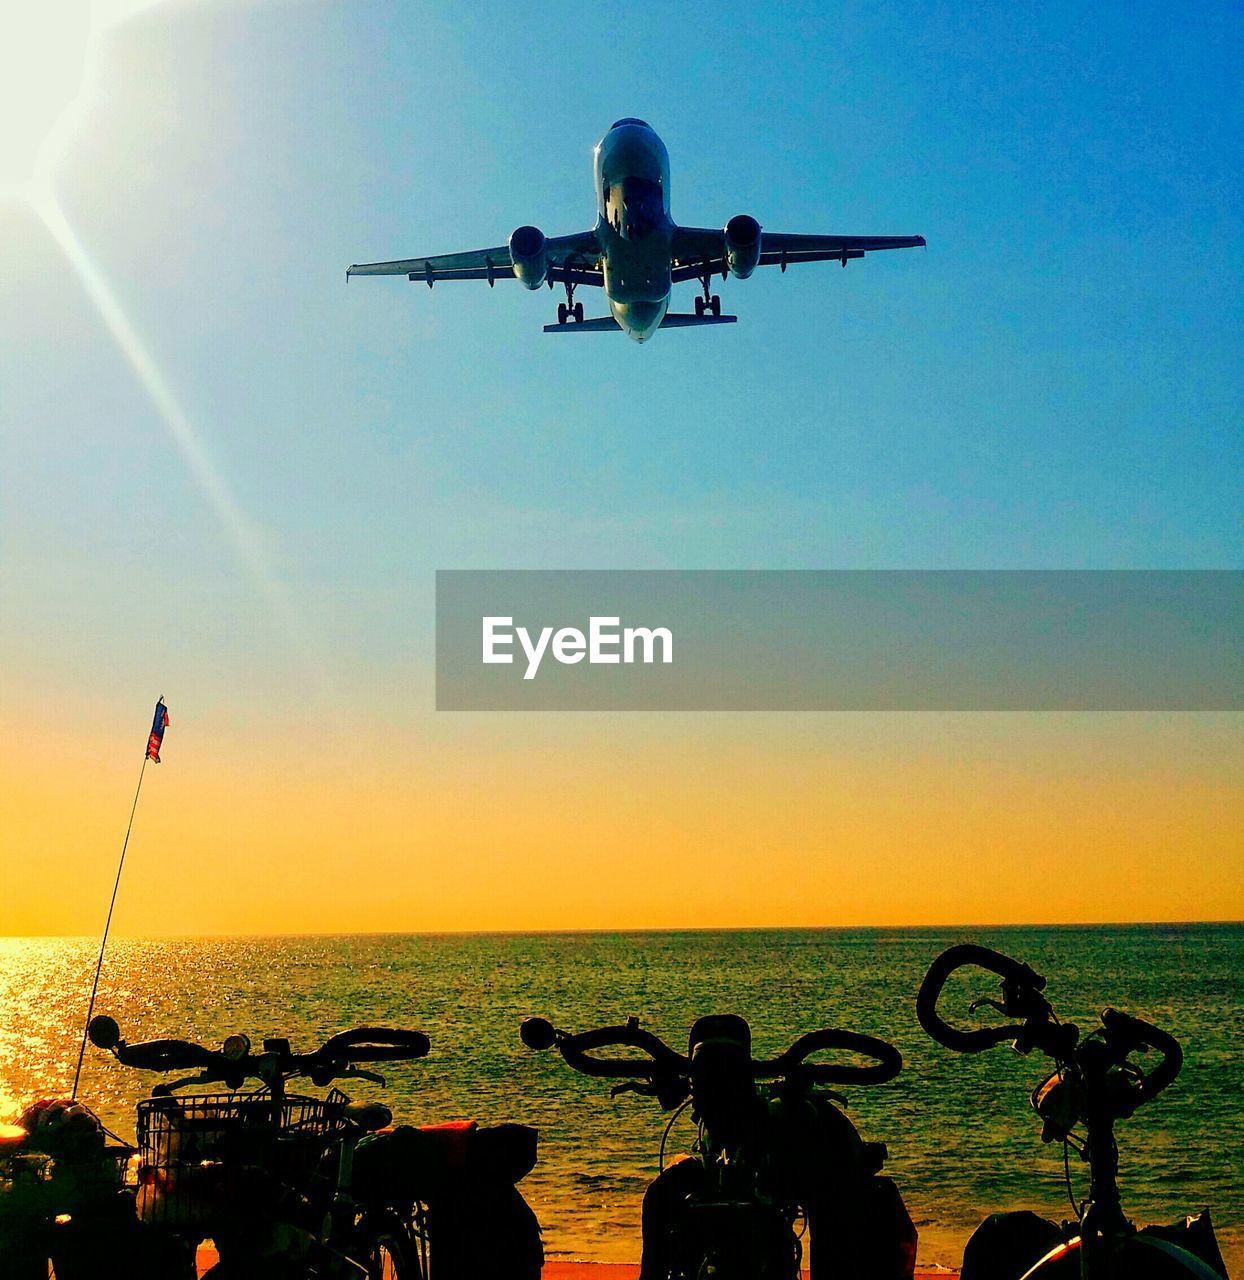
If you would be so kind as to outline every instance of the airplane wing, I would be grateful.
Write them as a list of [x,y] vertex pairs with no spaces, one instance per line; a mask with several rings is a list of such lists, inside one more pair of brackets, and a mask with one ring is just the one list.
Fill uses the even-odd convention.
[[[784,271],[788,265],[805,262],[838,261],[845,265],[848,260],[864,257],[866,253],[889,249],[921,247],[926,243],[922,236],[890,237],[816,235],[772,233],[762,230],[759,266],[777,265]],[[724,234],[722,229],[679,228],[674,233],[672,283],[701,279],[706,272],[710,275],[726,272]]]
[[[346,278],[362,275],[406,275],[410,280],[426,282],[430,287],[437,282],[449,280],[487,280],[491,287],[498,279],[512,279],[514,275],[509,245],[458,253],[349,266]],[[600,264],[601,250],[594,230],[571,235],[546,239],[546,248],[549,264],[547,280],[549,284],[560,283],[603,285],[603,275]]]

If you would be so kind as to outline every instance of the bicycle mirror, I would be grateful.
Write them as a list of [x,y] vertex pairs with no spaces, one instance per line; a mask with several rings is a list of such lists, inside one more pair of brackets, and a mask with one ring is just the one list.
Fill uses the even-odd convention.
[[88,1035],[91,1042],[95,1047],[110,1051],[116,1048],[121,1042],[120,1030],[116,1020],[106,1015],[98,1015],[92,1018],[88,1026]]

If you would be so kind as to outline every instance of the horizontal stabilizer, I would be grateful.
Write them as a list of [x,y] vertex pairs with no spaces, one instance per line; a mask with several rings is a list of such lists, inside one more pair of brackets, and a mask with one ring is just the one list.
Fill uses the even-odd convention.
[[596,332],[603,331],[620,330],[620,326],[612,316],[588,318],[581,321],[570,321],[545,325],[544,332],[564,332],[583,331]]
[[661,328],[672,327],[684,327],[734,323],[738,320],[736,315],[717,315],[709,314],[699,315],[692,313],[667,313],[661,323]]
[[[545,333],[582,331],[586,332],[617,331],[621,328],[612,316],[587,318],[582,321],[570,321],[545,325],[543,329]],[[667,313],[661,323],[660,328],[675,327],[684,327],[735,323],[738,317],[731,315],[698,315],[691,313]]]

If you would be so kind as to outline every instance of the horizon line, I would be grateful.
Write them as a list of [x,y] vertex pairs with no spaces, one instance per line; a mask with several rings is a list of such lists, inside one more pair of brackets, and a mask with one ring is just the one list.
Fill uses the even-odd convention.
[[[810,925],[638,926],[617,928],[573,927],[553,927],[524,929],[443,929],[238,932],[208,932],[115,934],[112,941],[162,941],[208,939],[311,939],[408,937],[536,937],[677,934],[771,933],[924,932],[1039,929],[1174,928],[1244,926],[1244,919],[1216,918],[1187,920],[1031,921],[971,923]],[[96,941],[98,934],[10,933],[0,935],[2,941],[29,940]]]

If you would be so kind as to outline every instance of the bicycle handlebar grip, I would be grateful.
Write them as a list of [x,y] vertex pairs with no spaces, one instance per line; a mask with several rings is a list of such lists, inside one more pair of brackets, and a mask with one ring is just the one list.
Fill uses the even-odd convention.
[[1152,1048],[1162,1055],[1161,1060],[1153,1070],[1143,1074],[1142,1092],[1139,1105],[1150,1100],[1175,1080],[1182,1066],[1182,1050],[1178,1041],[1168,1033],[1145,1021],[1110,1007],[1102,1010],[1101,1019],[1103,1025],[1110,1034],[1128,1045],[1129,1049]]
[[949,948],[935,959],[921,983],[916,1002],[917,1017],[923,1029],[937,1042],[957,1052],[979,1052],[1018,1038],[1025,1028],[1020,1024],[986,1027],[965,1031],[951,1026],[937,1013],[937,1004],[945,983],[952,973],[963,967],[974,966],[993,972],[1004,980],[1029,985],[1040,991],[1044,986],[1044,980],[1027,966],[997,951],[975,944],[959,944]]
[[163,1072],[216,1066],[221,1060],[220,1054],[195,1043],[173,1039],[158,1039],[139,1043],[118,1045],[115,1052],[118,1061],[127,1066],[138,1069]]
[[[804,1078],[821,1083],[884,1083],[895,1078],[901,1070],[903,1062],[900,1052],[888,1042],[866,1034],[830,1028],[825,1028],[801,1036],[787,1051],[769,1063],[757,1064],[757,1074],[785,1074],[798,1071]],[[814,1053],[829,1049],[840,1049],[869,1056],[876,1060],[875,1065],[865,1066],[850,1064],[806,1063],[805,1059]]]
[[334,1035],[312,1056],[321,1061],[375,1062],[390,1060],[416,1059],[427,1055],[430,1049],[430,1040],[423,1032],[389,1028],[360,1027]]
[[[671,1049],[653,1033],[637,1027],[623,1025],[603,1028],[563,1037],[558,1044],[563,1059],[574,1069],[588,1075],[607,1077],[649,1077],[663,1069],[686,1070],[687,1060]],[[592,1050],[611,1046],[628,1046],[638,1048],[649,1056],[649,1060],[599,1058],[591,1055]]]

